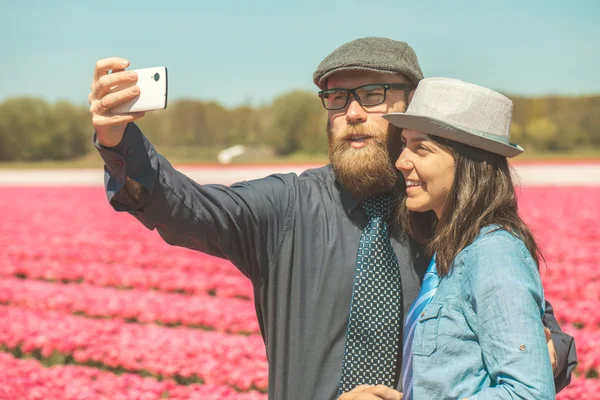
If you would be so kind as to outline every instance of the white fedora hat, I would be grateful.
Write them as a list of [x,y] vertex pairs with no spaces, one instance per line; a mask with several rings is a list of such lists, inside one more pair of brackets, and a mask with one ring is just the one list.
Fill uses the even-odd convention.
[[512,101],[503,95],[487,88],[450,78],[428,78],[420,81],[406,113],[390,113],[382,116],[395,126],[425,133],[445,138],[509,157],[514,157],[525,151],[520,146],[509,142],[513,106]]

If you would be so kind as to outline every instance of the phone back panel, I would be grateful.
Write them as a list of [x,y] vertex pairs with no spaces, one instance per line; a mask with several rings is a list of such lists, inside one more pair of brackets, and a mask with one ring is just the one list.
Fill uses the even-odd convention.
[[137,85],[140,89],[140,95],[111,109],[112,114],[146,111],[162,109],[166,108],[167,102],[167,69],[164,67],[154,67],[142,69],[134,70],[138,76]]

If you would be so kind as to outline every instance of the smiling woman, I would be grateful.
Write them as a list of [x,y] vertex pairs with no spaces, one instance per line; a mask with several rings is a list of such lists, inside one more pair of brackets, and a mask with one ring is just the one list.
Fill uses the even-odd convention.
[[546,305],[538,267],[540,257],[537,245],[529,229],[518,214],[516,197],[507,158],[520,154],[524,149],[509,142],[513,102],[497,92],[458,80],[445,78],[430,78],[421,81],[406,112],[388,114],[383,117],[402,130],[403,149],[395,164],[406,180],[406,194],[399,209],[399,218],[406,231],[423,244],[433,257],[425,275],[419,296],[411,306],[404,331],[404,352],[402,364],[402,387],[405,400],[416,398],[492,398],[555,399],[554,379],[542,319]]

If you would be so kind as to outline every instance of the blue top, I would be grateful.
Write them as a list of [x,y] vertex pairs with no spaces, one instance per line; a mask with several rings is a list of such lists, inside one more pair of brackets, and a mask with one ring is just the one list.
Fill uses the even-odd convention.
[[554,380],[542,321],[544,298],[543,288],[537,266],[523,242],[504,230],[491,231],[498,227],[486,227],[474,242],[459,253],[452,264],[450,274],[442,278],[434,298],[419,318],[413,342],[414,399],[531,399],[539,400],[555,398]]

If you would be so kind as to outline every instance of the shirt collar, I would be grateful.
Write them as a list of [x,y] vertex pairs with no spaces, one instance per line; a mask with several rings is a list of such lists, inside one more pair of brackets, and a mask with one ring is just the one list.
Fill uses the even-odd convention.
[[340,197],[342,205],[346,213],[349,214],[356,208],[360,206],[360,200],[354,197],[351,192],[340,183],[336,179],[336,185],[340,191]]
[[339,191],[341,204],[345,211],[348,215],[352,212],[358,207],[359,207],[362,199],[357,198],[344,186],[337,180],[333,167],[329,164],[330,173],[330,177],[333,181],[336,188]]
[[331,164],[328,164],[329,174],[329,178],[332,181],[335,188],[339,193],[340,202],[344,210],[349,215],[354,209],[360,205],[360,200],[354,197],[347,188],[342,185],[337,179],[335,173]]
[[[338,181],[333,170],[333,167],[329,164],[330,173],[330,177],[333,181],[335,185],[340,194],[340,199],[342,206],[347,214],[349,215],[355,208],[359,207],[362,199],[357,198],[345,187]],[[391,195],[390,193],[386,195]]]

